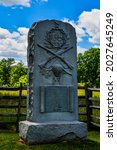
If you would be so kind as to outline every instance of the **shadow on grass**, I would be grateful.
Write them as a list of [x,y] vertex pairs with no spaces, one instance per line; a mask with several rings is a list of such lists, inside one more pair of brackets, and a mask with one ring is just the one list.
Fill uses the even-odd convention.
[[[50,144],[40,145],[40,147],[40,149],[39,150],[95,150],[99,150],[100,148],[100,144],[96,142],[89,140],[84,140],[86,141],[78,142],[70,142],[62,143],[54,144]],[[33,150],[33,148],[34,150],[34,146],[30,146],[29,150]],[[36,147],[35,146],[36,150],[38,150],[38,148],[39,148],[39,147]]]
[[64,143],[52,144],[48,144],[37,146],[30,146],[29,149],[31,150],[35,149],[36,150],[99,150],[100,148],[100,144],[96,142],[90,140],[86,140],[82,142],[68,142]]
[[100,143],[95,141],[92,140],[94,139],[88,139],[84,141],[78,142],[68,142],[52,144],[47,144],[35,145],[29,146],[24,144],[20,142],[19,143],[19,138],[18,134],[10,132],[3,132],[3,130],[1,134],[0,132],[0,150],[99,150],[100,148]]

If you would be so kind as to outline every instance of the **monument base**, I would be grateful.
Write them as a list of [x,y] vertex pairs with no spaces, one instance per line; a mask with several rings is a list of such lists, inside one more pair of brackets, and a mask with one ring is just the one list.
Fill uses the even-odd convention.
[[22,138],[26,143],[31,144],[49,143],[51,143],[65,141],[79,140],[86,139],[87,135],[87,127],[85,123],[77,121],[65,121],[57,122],[41,123],[37,123],[26,121],[21,121],[19,124],[19,134],[20,138]]

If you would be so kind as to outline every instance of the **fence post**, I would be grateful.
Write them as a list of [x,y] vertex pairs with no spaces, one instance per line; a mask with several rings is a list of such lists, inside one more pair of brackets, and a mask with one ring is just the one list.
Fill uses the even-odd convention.
[[21,108],[21,104],[22,90],[22,83],[20,83],[19,92],[18,104],[17,117],[16,124],[17,122],[16,127],[16,132],[19,132],[19,128],[20,114]]
[[86,101],[86,105],[87,119],[87,126],[89,130],[91,127],[91,118],[92,112],[92,108],[89,107],[92,105],[92,101],[89,100],[90,97],[92,97],[92,91],[87,88],[90,87],[91,89],[92,85],[91,83],[90,86],[87,84],[86,83],[85,88]]

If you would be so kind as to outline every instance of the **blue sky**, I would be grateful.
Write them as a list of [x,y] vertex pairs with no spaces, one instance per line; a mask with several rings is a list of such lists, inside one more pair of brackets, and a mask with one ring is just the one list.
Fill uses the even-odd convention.
[[98,0],[4,0],[0,0],[0,19],[1,17],[0,26],[0,59],[4,58],[13,57],[18,60],[22,60],[22,61],[26,62],[26,51],[27,43],[26,39],[28,30],[32,24],[33,22],[46,19],[56,19],[68,22],[72,24],[76,29],[77,38],[78,52],[83,52],[88,49],[92,47],[99,47],[100,42],[99,41],[99,17],[100,1]]

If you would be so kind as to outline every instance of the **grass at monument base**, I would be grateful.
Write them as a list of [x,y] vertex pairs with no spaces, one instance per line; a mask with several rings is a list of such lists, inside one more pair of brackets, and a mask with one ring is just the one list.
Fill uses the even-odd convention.
[[68,142],[52,144],[48,144],[34,145],[29,146],[25,144],[21,141],[19,139],[18,133],[7,131],[2,131],[4,130],[0,131],[0,150],[99,150],[100,148],[100,133],[97,131],[90,131],[88,132],[88,136],[87,140],[78,142]]

